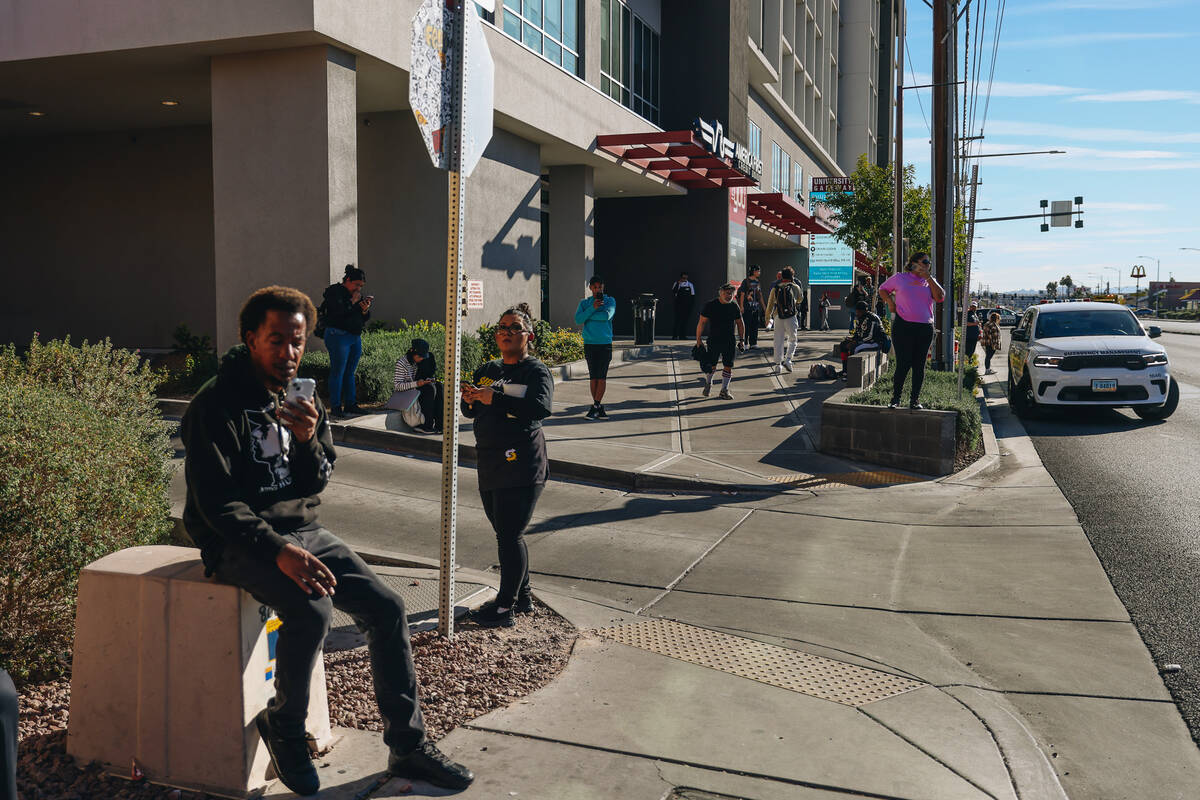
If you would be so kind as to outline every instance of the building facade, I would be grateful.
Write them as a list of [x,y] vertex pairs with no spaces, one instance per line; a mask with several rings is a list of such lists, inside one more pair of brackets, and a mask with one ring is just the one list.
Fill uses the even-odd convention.
[[[11,291],[0,297],[0,341],[24,345],[32,334],[112,339],[122,347],[167,348],[178,324],[232,345],[241,301],[253,289],[273,282],[294,285],[317,297],[352,262],[365,269],[378,320],[443,318],[448,181],[430,162],[408,102],[411,24],[420,0],[276,0],[272,2],[130,0],[118,4],[64,0],[6,0],[0,4],[0,154],[8,190],[0,198],[0,259]],[[704,296],[752,263],[805,265],[806,237],[765,223],[753,195],[785,195],[801,210],[810,177],[844,174],[863,151],[879,159],[890,136],[878,63],[891,38],[878,0],[499,0],[483,25],[496,68],[494,135],[466,188],[465,273],[484,283],[484,309],[470,313],[467,328],[492,320],[511,303],[527,302],[556,324],[567,325],[593,271],[604,274],[619,301],[618,330],[630,329],[628,300],[644,291],[665,298],[678,271],[688,269]],[[597,146],[600,137],[696,130],[703,119],[763,163],[757,188],[727,188],[719,181],[690,181],[696,170],[655,169]],[[668,304],[662,304],[659,324],[670,325]]]

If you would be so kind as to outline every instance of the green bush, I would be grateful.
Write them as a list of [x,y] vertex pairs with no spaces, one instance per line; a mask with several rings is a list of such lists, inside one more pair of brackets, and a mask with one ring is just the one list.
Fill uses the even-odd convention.
[[175,328],[173,336],[174,341],[173,354],[185,356],[177,368],[169,370],[167,375],[159,389],[163,394],[193,394],[218,371],[218,360],[214,345],[209,335],[194,335],[184,323]]
[[[547,321],[539,319],[533,321],[534,329],[534,340],[530,348],[531,352],[549,366],[580,360],[584,357],[582,336],[580,332],[566,328],[555,328]],[[480,325],[476,334],[483,351],[485,360],[499,358],[500,354],[495,341],[495,325]]]
[[[964,387],[960,399],[957,383],[957,373],[926,370],[920,401],[928,409],[958,411],[956,426],[956,439],[959,445],[964,445],[969,449],[974,449],[980,443],[982,423],[978,401],[975,397],[973,390],[978,381],[978,367],[976,363],[964,372]],[[886,371],[870,389],[851,395],[847,402],[870,405],[888,405],[891,400],[895,361],[890,359]],[[911,373],[906,379],[901,396],[905,401],[909,398],[911,389]]]
[[[404,330],[363,332],[363,353],[356,372],[357,403],[383,403],[391,396],[394,379],[395,362],[406,352],[414,338],[422,338],[428,341],[438,366],[437,379],[443,381],[445,374],[445,329],[442,324],[423,321],[407,326]],[[329,357],[327,352],[312,351],[305,354],[301,362],[299,375],[317,380],[320,393],[328,399]],[[470,376],[484,360],[480,341],[468,333],[462,333],[460,339],[461,375]]]
[[101,557],[127,547],[168,542],[171,529],[168,494],[172,452],[168,435],[155,405],[154,390],[160,378],[129,351],[113,349],[110,342],[72,347],[68,341],[41,343],[35,338],[23,360],[11,345],[0,350],[0,535],[0,563],[6,566],[0,577],[0,665],[20,681],[44,679],[62,673],[73,638],[77,581],[82,567]]

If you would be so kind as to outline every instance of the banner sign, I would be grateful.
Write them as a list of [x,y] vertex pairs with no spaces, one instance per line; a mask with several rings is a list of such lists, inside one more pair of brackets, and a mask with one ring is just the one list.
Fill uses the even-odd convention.
[[[809,284],[854,284],[854,252],[852,247],[827,234],[814,234],[809,236]],[[851,178],[821,177],[812,177],[809,196],[810,208],[813,216],[836,226],[833,220],[834,213],[824,203],[827,193],[832,191],[853,192],[853,184]]]

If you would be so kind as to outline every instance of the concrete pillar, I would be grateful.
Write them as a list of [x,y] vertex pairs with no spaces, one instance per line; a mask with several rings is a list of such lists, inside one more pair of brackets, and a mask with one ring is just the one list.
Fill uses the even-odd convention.
[[594,271],[594,208],[593,167],[580,165],[550,166],[549,173],[550,210],[549,215],[549,274],[550,322],[557,326],[574,327],[574,310],[587,291],[587,282]]
[[346,263],[357,263],[356,73],[354,56],[332,47],[318,46],[213,57],[211,64],[211,81],[217,343],[221,349],[237,342],[237,315],[246,296],[256,288],[275,283],[294,286],[308,292],[318,304],[324,287],[342,276]]

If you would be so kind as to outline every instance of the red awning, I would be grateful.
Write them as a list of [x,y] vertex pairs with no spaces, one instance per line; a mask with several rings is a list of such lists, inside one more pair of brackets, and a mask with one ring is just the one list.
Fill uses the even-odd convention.
[[830,234],[836,230],[824,222],[808,214],[791,198],[781,193],[749,193],[747,197],[747,218],[784,235],[796,235],[805,233],[818,234]]
[[757,180],[733,167],[730,161],[716,157],[699,142],[691,130],[648,133],[601,135],[596,138],[596,148],[687,188],[725,188],[758,186]]

